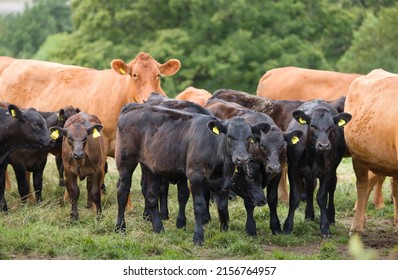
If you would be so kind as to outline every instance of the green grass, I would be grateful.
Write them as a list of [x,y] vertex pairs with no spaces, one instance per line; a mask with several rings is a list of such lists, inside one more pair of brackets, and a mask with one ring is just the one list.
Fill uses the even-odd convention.
[[[19,197],[11,168],[12,191],[5,194],[10,211],[6,214],[0,213],[0,259],[142,259],[168,259],[172,260],[183,259],[274,259],[278,260],[293,259],[315,260],[320,259],[353,259],[348,250],[349,238],[348,234],[356,198],[355,182],[350,159],[344,159],[338,170],[339,179],[335,197],[336,213],[336,224],[331,227],[333,236],[325,241],[321,239],[318,221],[304,221],[305,203],[301,203],[296,211],[294,229],[291,235],[272,235],[269,226],[269,211],[268,206],[254,209],[258,232],[257,239],[245,235],[245,224],[246,214],[241,198],[229,202],[230,228],[227,232],[220,232],[217,212],[215,205],[211,205],[212,220],[205,227],[205,242],[203,247],[194,246],[192,240],[194,221],[191,197],[187,207],[187,228],[182,230],[174,227],[178,209],[176,187],[171,184],[169,198],[170,220],[164,221],[165,233],[153,234],[151,223],[144,221],[142,217],[144,201],[139,186],[139,171],[134,175],[131,193],[133,209],[126,214],[127,231],[123,234],[114,233],[117,210],[116,183],[118,176],[113,159],[109,159],[109,172],[106,177],[107,191],[102,200],[104,218],[97,222],[95,213],[85,208],[86,200],[85,182],[81,182],[79,205],[80,221],[70,220],[70,204],[63,202],[63,188],[58,186],[54,159],[50,158],[44,176],[43,197],[44,201],[41,205],[27,204],[22,206]],[[380,232],[390,241],[383,246],[379,244],[377,258],[388,259],[396,257],[398,250],[391,238],[395,236],[392,224],[393,206],[389,199],[390,192],[387,186],[383,193],[386,200],[386,208],[377,211],[369,202],[368,213],[367,233],[364,237],[365,249],[374,247]],[[278,212],[282,225],[288,213],[287,205],[279,203]],[[315,202],[316,219],[319,219],[319,209]]]

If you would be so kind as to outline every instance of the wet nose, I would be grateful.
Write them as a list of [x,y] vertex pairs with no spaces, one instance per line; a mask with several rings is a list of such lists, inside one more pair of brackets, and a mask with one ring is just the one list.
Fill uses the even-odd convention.
[[266,171],[267,173],[272,175],[275,174],[279,173],[281,170],[281,169],[280,165],[276,165],[272,164],[274,165],[268,165],[266,169]]
[[317,150],[322,151],[327,151],[331,149],[331,145],[330,142],[318,142],[317,147],[316,146]]
[[73,156],[74,159],[79,160],[77,159],[82,159],[84,155],[83,152],[74,152],[72,156]]

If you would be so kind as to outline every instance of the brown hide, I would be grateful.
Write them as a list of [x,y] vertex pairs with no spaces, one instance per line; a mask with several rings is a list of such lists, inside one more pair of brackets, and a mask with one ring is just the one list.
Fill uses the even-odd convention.
[[345,111],[353,115],[351,122],[345,128],[345,135],[346,143],[352,155],[354,169],[357,180],[357,202],[356,211],[351,228],[351,232],[363,232],[365,221],[365,211],[372,185],[377,180],[377,176],[372,177],[367,174],[369,170],[379,175],[392,177],[391,184],[394,206],[394,224],[398,230],[398,147],[397,121],[398,115],[398,111],[395,106],[398,102],[397,87],[398,89],[398,75],[380,69],[372,71],[367,75],[354,80],[349,89],[345,105]]
[[121,108],[129,102],[136,102],[141,103],[148,98],[151,92],[165,94],[160,85],[160,77],[174,75],[180,68],[180,61],[172,58],[163,64],[159,63],[147,53],[139,53],[128,65],[118,58],[111,62],[112,69],[104,70],[97,70],[75,66],[35,60],[15,59],[7,57],[0,57],[0,100],[11,102],[23,108],[33,107],[41,111],[54,111],[69,105],[80,108],[84,112],[98,116],[101,120],[104,127],[103,135],[105,142],[107,154],[113,157],[116,132],[116,126]]
[[198,104],[204,107],[208,99],[212,97],[211,93],[204,89],[198,89],[191,86],[189,87],[188,87],[182,92],[175,97],[175,99],[180,100],[184,100],[193,102]]
[[346,95],[351,82],[356,78],[360,76],[359,74],[352,74],[321,70],[317,70],[294,67],[280,67],[268,71],[260,78],[257,90],[257,95],[272,99],[293,100],[297,100],[306,101],[319,98],[328,101],[334,100]]

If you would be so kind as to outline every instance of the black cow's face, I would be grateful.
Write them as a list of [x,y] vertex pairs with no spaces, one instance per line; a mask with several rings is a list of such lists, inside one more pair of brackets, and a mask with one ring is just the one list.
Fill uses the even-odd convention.
[[233,162],[236,166],[246,168],[250,176],[252,172],[250,169],[249,163],[252,158],[248,151],[251,142],[260,140],[261,132],[267,133],[270,128],[270,125],[266,123],[262,123],[252,127],[241,117],[235,117],[224,122],[218,121],[213,121],[209,122],[208,126],[211,131],[216,134],[223,133],[226,137],[226,141],[227,151]]
[[72,151],[71,157],[75,160],[83,160],[85,153],[85,147],[89,136],[91,135],[95,138],[99,136],[101,131],[102,131],[103,127],[102,125],[94,125],[89,128],[82,124],[78,123],[74,123],[67,128],[57,127],[51,127],[50,129],[52,137],[56,139],[61,135],[66,137],[68,145],[69,145]]
[[311,143],[317,152],[324,152],[328,151],[332,149],[332,145],[333,137],[335,130],[343,126],[350,121],[351,115],[347,113],[340,113],[334,116],[331,112],[323,108],[315,110],[312,114],[311,117],[307,115],[302,111],[298,110],[293,112],[293,117],[302,124],[307,124],[309,127]]
[[19,130],[21,134],[21,138],[31,147],[39,147],[41,148],[50,146],[51,140],[50,136],[45,119],[34,109],[32,108],[25,110],[20,110],[17,106],[13,105],[9,105],[8,108],[10,115],[19,121]]

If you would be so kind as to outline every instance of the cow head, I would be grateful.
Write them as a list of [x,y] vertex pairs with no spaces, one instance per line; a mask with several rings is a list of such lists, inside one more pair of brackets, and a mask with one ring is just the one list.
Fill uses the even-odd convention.
[[66,137],[67,141],[66,141],[70,147],[72,151],[71,157],[75,160],[83,160],[85,147],[89,136],[92,135],[93,139],[99,137],[102,130],[103,126],[99,124],[96,124],[88,128],[84,125],[80,123],[74,123],[67,128],[57,127],[51,127],[50,129],[52,138],[56,139],[60,136]]
[[142,103],[147,100],[152,92],[156,92],[165,95],[163,90],[160,85],[161,76],[171,76],[178,72],[181,66],[180,60],[175,59],[171,59],[162,64],[159,63],[153,58],[149,54],[140,52],[134,60],[127,64],[120,59],[116,59],[111,62],[112,69],[118,74],[128,77],[129,83],[128,87],[132,95],[131,97],[133,102]]
[[323,152],[328,151],[332,149],[332,144],[331,140],[334,134],[335,130],[346,125],[351,119],[351,115],[347,113],[340,113],[336,115],[330,111],[324,108],[320,108],[315,110],[314,110],[311,116],[307,115],[304,111],[297,110],[292,113],[294,118],[302,125],[307,125],[309,129],[309,137],[312,145],[317,152]]
[[42,117],[36,109],[30,108],[26,110],[22,110],[13,104],[9,104],[8,107],[9,114],[17,121],[18,129],[18,139],[15,139],[15,143],[22,141],[25,144],[27,144],[32,147],[37,147],[41,148],[50,146],[51,140],[45,119]]
[[253,161],[249,161],[250,168],[254,173],[251,179],[242,168],[238,167],[235,170],[234,174],[232,178],[231,190],[233,191],[243,199],[251,203],[255,206],[261,206],[265,205],[267,201],[263,191],[262,182],[263,181],[261,172],[260,165]]
[[264,168],[264,172],[269,176],[273,176],[282,172],[282,163],[285,161],[287,152],[287,146],[296,144],[304,133],[300,130],[294,130],[290,132],[284,132],[277,127],[273,125],[268,133],[262,133],[260,141],[257,143],[253,143],[254,149],[259,151],[254,152],[259,161],[263,163]]
[[252,158],[248,151],[250,143],[254,141],[259,141],[261,136],[261,132],[266,133],[270,130],[270,125],[267,123],[261,123],[254,126],[250,126],[243,118],[239,117],[235,117],[225,121],[215,120],[208,122],[208,127],[212,133],[217,135],[221,134],[225,135],[226,145],[226,149],[229,156],[234,164],[239,167],[243,167],[247,169],[249,176],[254,172],[250,169],[249,163]]

